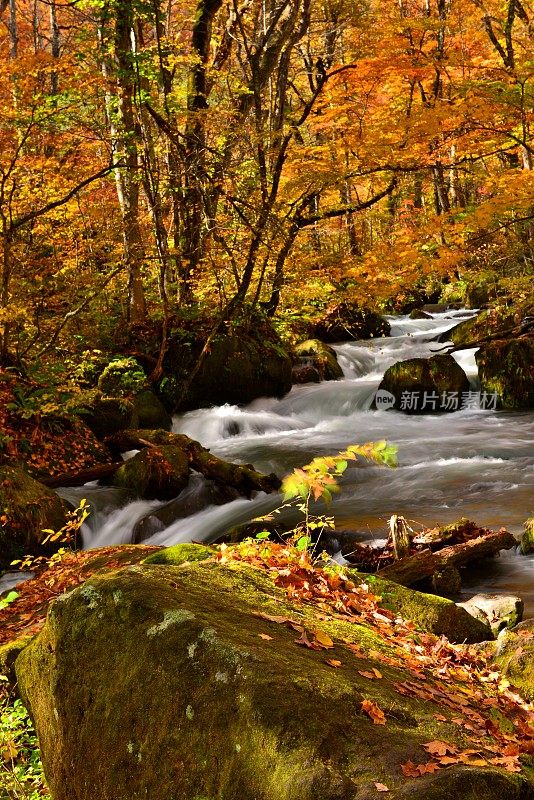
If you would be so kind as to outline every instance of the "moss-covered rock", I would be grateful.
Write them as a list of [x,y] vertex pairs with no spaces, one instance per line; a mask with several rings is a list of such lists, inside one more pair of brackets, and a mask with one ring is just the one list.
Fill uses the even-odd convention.
[[534,337],[524,337],[516,339],[491,341],[482,345],[476,355],[476,359],[482,391],[497,395],[499,407],[509,410],[518,410],[534,408]]
[[295,353],[302,365],[314,367],[317,371],[321,380],[337,380],[343,378],[343,371],[337,360],[337,357],[334,349],[328,345],[316,339],[311,339],[298,344],[295,348]]
[[316,324],[314,333],[317,339],[329,343],[347,340],[358,340],[389,336],[390,328],[388,321],[375,311],[365,307],[361,307],[354,303],[345,301],[328,309],[322,319]]
[[[93,579],[53,603],[43,632],[17,657],[16,668],[19,685],[38,732],[46,778],[55,800],[201,800],[370,800],[376,796],[375,781],[387,785],[393,800],[439,800],[455,796],[467,800],[527,800],[533,787],[525,776],[490,767],[458,765],[413,779],[403,776],[400,764],[427,760],[421,744],[437,740],[472,748],[462,728],[443,721],[440,699],[405,696],[394,689],[400,681],[413,679],[403,666],[403,650],[363,625],[318,615],[312,607],[292,605],[266,572],[241,564],[206,562],[176,566],[145,564]],[[310,630],[324,632],[336,641],[328,652],[296,646],[297,633],[290,627],[260,616],[294,620]],[[364,699],[375,703],[386,712],[387,724],[377,725],[361,710]],[[364,672],[378,668],[381,680],[370,680]],[[345,643],[356,643],[359,655],[349,651]],[[435,677],[430,673],[424,687],[430,687]],[[333,659],[339,662],[337,670],[326,662]]]
[[501,630],[513,628],[523,620],[524,603],[522,599],[514,595],[500,594],[478,594],[459,604],[463,608],[471,615],[488,624],[496,637]]
[[525,522],[524,528],[524,532],[521,539],[521,544],[520,549],[522,554],[525,555],[530,554],[534,552],[534,515]]
[[353,575],[357,581],[367,583],[373,592],[381,596],[382,600],[381,605],[405,619],[410,619],[421,629],[439,635],[444,635],[451,641],[459,643],[474,643],[494,639],[489,623],[476,619],[449,599],[413,590],[374,575],[363,575],[353,570],[348,570],[349,574]]
[[[391,407],[413,414],[456,411],[461,405],[462,393],[469,391],[469,381],[464,371],[451,355],[435,355],[428,359],[418,358],[398,362],[387,369],[378,389],[393,395],[395,402]],[[455,398],[452,402],[446,398]]]
[[144,390],[135,396],[133,400],[133,404],[137,420],[136,425],[132,426],[147,429],[159,429],[170,430],[172,426],[172,419],[164,406],[155,393],[150,390]]
[[183,450],[173,445],[145,448],[123,464],[113,475],[112,482],[114,486],[131,489],[138,497],[148,499],[171,499],[177,496],[187,485],[189,478],[189,461],[187,453]]
[[431,314],[426,312],[419,308],[411,311],[409,315],[410,319],[418,320],[425,319],[432,319]]
[[169,409],[208,407],[214,405],[247,403],[260,396],[282,396],[291,389],[291,358],[274,332],[270,331],[269,337],[262,338],[259,331],[237,330],[219,334],[211,343],[209,352],[197,374],[193,383],[184,395],[183,386],[190,372],[194,368],[203,345],[202,341],[183,340],[177,335],[171,336],[168,351],[164,365],[165,376],[160,383],[159,392],[163,401]]
[[99,439],[104,439],[118,431],[138,427],[138,417],[133,403],[125,397],[104,397],[99,390],[89,390],[74,396],[67,406],[67,410],[76,414]]
[[490,651],[493,656],[495,662],[513,686],[518,689],[528,698],[534,701],[534,625],[532,620],[527,620],[519,625],[513,630],[503,630],[498,637],[493,647]]
[[22,468],[3,465],[0,469],[0,515],[2,519],[0,526],[0,565],[7,565],[13,560],[27,554],[38,554],[43,552],[43,540],[47,534],[43,533],[43,529],[59,530],[65,523],[67,506],[56,493],[31,477]]

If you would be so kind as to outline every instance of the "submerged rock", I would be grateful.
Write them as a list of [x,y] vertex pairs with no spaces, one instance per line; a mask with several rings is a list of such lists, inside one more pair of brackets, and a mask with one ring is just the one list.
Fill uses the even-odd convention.
[[[320,380],[337,380],[343,378],[343,371],[337,360],[336,352],[333,348],[317,339],[310,339],[298,344],[295,348],[295,353],[302,363],[297,369],[314,368],[317,372]],[[304,381],[300,380],[295,382],[303,383]]]
[[462,406],[462,394],[469,391],[469,381],[464,371],[451,355],[440,354],[427,359],[419,358],[398,362],[388,368],[380,384],[378,392],[387,392],[394,400],[390,407],[412,414],[439,412],[454,412]]
[[189,460],[186,451],[174,445],[164,445],[156,447],[147,447],[119,467],[112,479],[112,484],[117,487],[130,489],[139,497],[146,499],[158,499],[162,500],[174,498],[185,488],[189,480]]
[[368,339],[390,335],[390,323],[376,312],[368,308],[361,307],[351,302],[342,302],[328,309],[323,318],[315,325],[315,335],[319,340],[329,343],[350,340]]
[[[441,800],[455,796],[464,800],[527,800],[534,788],[526,776],[487,766],[458,764],[413,778],[402,775],[401,763],[428,761],[422,744],[440,740],[465,749],[463,729],[443,721],[443,705],[432,689],[435,676],[429,671],[426,683],[415,682],[407,668],[403,648],[365,624],[320,615],[306,604],[292,605],[267,573],[243,564],[206,561],[175,566],[145,564],[93,579],[53,603],[44,630],[17,658],[16,670],[21,692],[37,728],[46,777],[54,800],[178,800],[260,800],[370,800],[376,796],[376,782],[386,786],[395,800]],[[298,633],[284,621],[291,619],[327,643],[327,650],[295,645]],[[364,708],[383,708],[386,724],[375,724]],[[418,689],[418,695],[396,689],[405,680]]]
[[[43,540],[47,535],[43,529],[58,530],[64,525],[68,508],[56,493],[28,475],[22,468],[3,465],[0,469],[0,514],[3,519],[0,529],[0,564],[7,565],[13,560],[27,554],[37,555],[44,553]],[[53,552],[54,548],[48,547],[49,552]]]

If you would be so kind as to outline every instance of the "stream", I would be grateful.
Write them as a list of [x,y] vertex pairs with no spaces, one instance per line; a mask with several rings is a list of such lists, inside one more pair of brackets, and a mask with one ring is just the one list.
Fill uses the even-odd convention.
[[[444,346],[431,340],[474,312],[454,311],[432,315],[432,319],[414,320],[404,317],[388,317],[392,327],[391,337],[334,345],[345,379],[295,387],[283,399],[261,398],[244,407],[224,406],[188,412],[174,418],[173,431],[187,434],[226,460],[254,464],[258,470],[282,475],[319,455],[334,454],[353,443],[387,439],[398,446],[398,468],[394,470],[363,463],[348,468],[342,480],[342,489],[332,505],[337,530],[356,532],[358,540],[373,544],[384,543],[389,516],[394,513],[431,527],[466,516],[482,526],[497,529],[502,526],[519,535],[524,521],[534,510],[534,412],[498,412],[475,407],[451,413],[410,416],[397,411],[372,410],[373,396],[387,367],[399,360],[430,355]],[[134,524],[163,506],[163,502],[131,501],[119,490],[90,485],[60,490],[60,494],[74,503],[86,496],[94,511],[83,530],[84,547],[97,547],[131,541]],[[260,494],[252,500],[239,499],[221,506],[214,506],[164,527],[155,523],[146,544],[168,545],[192,540],[210,542],[234,526],[270,511],[280,503],[280,497]],[[469,573],[463,592],[491,591],[516,593],[525,600],[525,616],[534,616],[534,556],[520,556],[517,551],[509,551]],[[473,349],[453,354],[469,376],[473,392],[479,388]],[[184,491],[196,492],[195,482]]]

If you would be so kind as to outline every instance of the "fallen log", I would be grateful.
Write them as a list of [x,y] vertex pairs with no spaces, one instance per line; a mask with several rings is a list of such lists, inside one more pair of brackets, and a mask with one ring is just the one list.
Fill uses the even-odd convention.
[[508,550],[517,545],[515,537],[509,532],[503,528],[498,531],[485,533],[481,536],[462,543],[445,547],[435,552],[429,549],[425,549],[387,565],[378,571],[378,575],[405,586],[410,586],[420,581],[431,577],[434,573],[447,567],[460,567],[476,559],[493,556],[503,549]]
[[119,462],[100,465],[73,473],[64,473],[51,477],[43,478],[39,478],[39,482],[50,488],[56,488],[66,486],[81,486],[88,482],[104,479],[113,475],[116,471],[124,462]]
[[118,432],[107,438],[105,442],[114,454],[133,449],[141,450],[147,447],[174,446],[186,452],[191,468],[203,474],[207,479],[212,480],[221,485],[235,488],[241,494],[249,498],[254,490],[269,493],[279,490],[282,481],[275,474],[265,475],[256,471],[252,465],[241,465],[227,462],[214,455],[198,442],[183,434],[175,434],[162,430],[127,430]]

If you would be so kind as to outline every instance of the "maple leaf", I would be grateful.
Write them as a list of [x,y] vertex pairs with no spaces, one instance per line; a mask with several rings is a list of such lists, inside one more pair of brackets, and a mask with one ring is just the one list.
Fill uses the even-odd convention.
[[427,752],[432,755],[440,756],[444,756],[448,753],[453,754],[458,752],[458,748],[445,742],[439,741],[433,741],[422,745]]
[[404,775],[408,777],[419,777],[420,775],[419,769],[413,761],[410,760],[405,763],[401,765],[401,769]]
[[384,713],[377,704],[372,701],[368,699],[364,699],[361,705],[362,709],[372,720],[374,724],[386,725],[386,717]]

